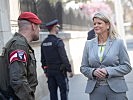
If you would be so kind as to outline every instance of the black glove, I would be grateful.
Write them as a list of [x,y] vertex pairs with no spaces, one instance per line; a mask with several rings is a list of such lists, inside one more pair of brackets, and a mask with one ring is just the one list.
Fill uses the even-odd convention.
[[66,75],[67,70],[66,69],[66,65],[65,64],[61,64],[60,69],[60,70],[66,77],[67,73]]

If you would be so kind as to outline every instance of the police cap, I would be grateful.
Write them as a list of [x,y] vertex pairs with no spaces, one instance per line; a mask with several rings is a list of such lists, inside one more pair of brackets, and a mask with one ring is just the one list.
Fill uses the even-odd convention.
[[38,16],[31,12],[23,12],[23,14],[22,12],[18,18],[18,20],[26,20],[36,24],[41,24],[43,22],[37,17]]
[[51,28],[55,25],[58,24],[58,21],[59,20],[55,19],[51,21],[47,23],[46,23],[45,27],[50,28]]

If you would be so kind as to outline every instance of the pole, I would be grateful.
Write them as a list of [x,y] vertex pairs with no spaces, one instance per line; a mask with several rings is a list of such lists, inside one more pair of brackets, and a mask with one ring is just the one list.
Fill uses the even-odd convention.
[[10,13],[9,6],[9,1],[7,0],[0,0],[0,54],[1,54],[3,46],[4,46],[11,36],[10,21],[10,16],[8,15],[10,15],[9,11]]
[[116,22],[117,26],[117,30],[119,34],[122,38],[123,40],[124,38],[124,42],[125,41],[124,37],[125,39],[125,31],[123,17],[123,8],[121,4],[121,0],[114,0],[115,8]]

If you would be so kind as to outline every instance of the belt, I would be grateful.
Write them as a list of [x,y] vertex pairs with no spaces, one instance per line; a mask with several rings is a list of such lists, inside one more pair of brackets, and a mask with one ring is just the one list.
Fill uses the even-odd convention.
[[97,80],[96,86],[107,85],[108,85],[107,80],[105,79],[101,80]]
[[48,64],[48,70],[60,70],[60,66],[62,65],[58,64]]

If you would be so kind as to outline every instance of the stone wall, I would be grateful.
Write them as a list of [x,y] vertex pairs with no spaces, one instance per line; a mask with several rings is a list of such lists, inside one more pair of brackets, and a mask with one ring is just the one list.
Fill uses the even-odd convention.
[[9,6],[9,1],[7,0],[0,0],[0,55],[2,53],[2,49],[3,47],[9,39],[9,37],[10,39],[12,35],[10,31],[11,31],[10,28],[10,24],[9,15],[10,11],[9,13],[9,8],[8,4]]
[[[87,37],[87,32],[80,32],[76,31],[78,32],[67,32],[58,34],[59,37],[62,38],[65,44],[65,48],[70,62],[72,66],[73,71],[75,74],[79,74],[80,72],[80,67],[81,61],[83,50],[84,45]],[[47,84],[47,79],[44,74],[42,69],[41,68],[40,57],[41,59],[40,52],[40,45],[43,40],[43,39],[47,37],[48,33],[46,33],[40,32],[40,40],[37,42],[35,42],[31,43],[31,45],[35,51],[35,55],[37,60],[37,72],[39,84],[38,84],[36,92],[36,100],[50,100],[48,99],[49,95]]]

